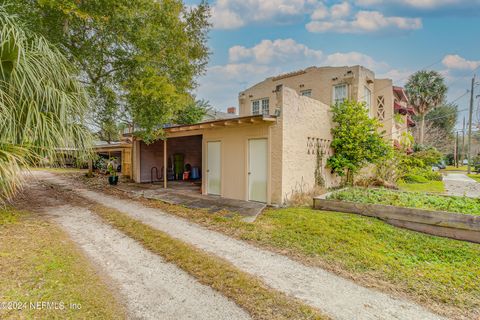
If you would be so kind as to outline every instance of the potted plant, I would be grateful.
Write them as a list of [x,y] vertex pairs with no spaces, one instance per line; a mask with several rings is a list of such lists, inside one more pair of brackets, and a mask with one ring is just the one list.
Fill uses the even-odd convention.
[[115,164],[114,166],[115,161],[111,160],[108,165],[107,168],[109,175],[108,180],[110,185],[117,185],[118,181],[118,177],[117,172]]

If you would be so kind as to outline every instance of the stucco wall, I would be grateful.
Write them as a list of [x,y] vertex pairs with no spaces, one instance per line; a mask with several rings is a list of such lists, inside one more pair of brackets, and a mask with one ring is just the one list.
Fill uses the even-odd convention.
[[323,175],[327,188],[336,185],[338,181],[325,166],[326,160],[331,153],[330,145],[332,137],[331,134],[332,123],[328,105],[324,104],[319,101],[307,97],[299,96],[294,89],[283,87],[283,104],[282,108],[283,134],[282,177],[282,197],[284,201],[290,197],[292,193],[300,190],[309,191],[315,184],[315,170],[317,166],[317,145],[324,151],[323,164]]
[[[204,150],[206,150],[206,144],[210,141],[221,141],[221,196],[235,199],[248,200],[247,186],[248,180],[248,162],[247,157],[248,139],[257,138],[269,138],[269,126],[274,124],[263,123],[261,124],[248,124],[236,127],[227,127],[205,130],[203,135],[204,139]],[[206,193],[206,182],[203,178],[203,189]],[[203,162],[206,163],[206,154],[204,154]],[[206,176],[205,168],[203,168],[203,176]],[[269,180],[269,186],[272,186],[272,182]]]
[[[373,99],[375,104],[375,114],[383,126],[380,130],[385,132],[385,139],[395,139],[393,132],[395,125],[394,112],[393,101],[394,103],[393,91],[393,87],[392,80],[388,79],[376,79],[374,83],[375,88],[374,95]],[[385,106],[384,110],[385,110],[383,118],[379,116],[379,97],[383,97]]]

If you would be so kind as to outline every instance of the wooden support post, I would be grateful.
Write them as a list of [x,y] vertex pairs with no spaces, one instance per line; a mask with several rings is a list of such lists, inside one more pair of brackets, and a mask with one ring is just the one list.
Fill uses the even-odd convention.
[[88,177],[92,177],[93,173],[93,160],[90,158],[88,161]]
[[163,169],[164,187],[166,190],[167,186],[167,149],[167,140],[165,137],[165,140],[163,142],[163,158],[164,162]]

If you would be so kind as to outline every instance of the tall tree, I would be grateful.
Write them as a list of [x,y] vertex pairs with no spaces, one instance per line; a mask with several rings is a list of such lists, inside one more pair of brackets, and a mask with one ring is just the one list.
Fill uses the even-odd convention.
[[[430,111],[425,117],[424,140],[424,145],[428,147],[434,147],[439,150],[446,153],[450,152],[453,148],[455,126],[457,122],[458,114],[458,106],[454,104],[443,104]],[[414,131],[414,137],[418,142],[420,139],[420,131],[418,127]],[[419,121],[418,116],[416,121]]]
[[411,104],[415,109],[420,119],[420,125],[419,144],[423,145],[424,141],[425,125],[425,117],[430,111],[445,101],[447,86],[445,85],[443,77],[437,71],[427,71],[423,70],[417,72],[410,77],[405,87]]
[[380,122],[375,118],[370,117],[364,102],[344,101],[343,103],[332,106],[333,120],[336,125],[332,130],[333,139],[331,146],[334,150],[334,154],[327,161],[328,166],[340,176],[345,177],[344,184],[353,184],[354,176],[361,168],[370,163],[374,163],[381,159],[385,159],[392,152],[392,148],[378,130],[381,126]]
[[88,107],[87,95],[82,85],[75,80],[73,68],[66,58],[43,38],[36,35],[16,23],[17,18],[5,12],[5,7],[0,6],[0,131],[0,202],[10,198],[21,185],[22,179],[21,170],[26,166],[33,164],[46,157],[53,161],[56,157],[58,149],[76,150],[80,154],[85,154],[90,147],[91,136],[83,121]]
[[209,26],[209,9],[206,1],[195,7],[184,5],[181,0],[50,0],[46,1],[16,0],[6,0],[13,3],[12,8],[47,38],[57,45],[81,72],[79,76],[86,86],[95,106],[91,119],[102,131],[104,137],[115,136],[118,122],[127,122],[141,128],[143,138],[151,140],[162,134],[163,125],[175,121],[175,116],[192,103],[191,91],[196,87],[195,78],[204,71],[209,54],[206,43]]

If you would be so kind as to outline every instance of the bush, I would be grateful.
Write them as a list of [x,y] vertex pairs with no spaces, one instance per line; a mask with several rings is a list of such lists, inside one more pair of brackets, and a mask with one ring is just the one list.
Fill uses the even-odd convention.
[[403,182],[404,181],[407,183],[427,183],[429,180],[426,178],[420,175],[409,173],[410,174],[406,174],[403,178]]
[[422,161],[424,164],[424,166],[426,166],[430,167],[436,164],[437,164],[443,160],[443,157],[441,153],[434,148],[429,148],[431,149],[423,150],[414,153],[411,155],[414,159]]

